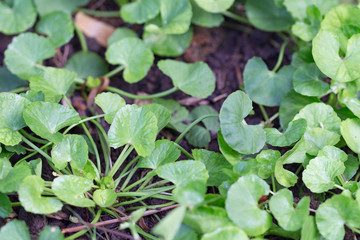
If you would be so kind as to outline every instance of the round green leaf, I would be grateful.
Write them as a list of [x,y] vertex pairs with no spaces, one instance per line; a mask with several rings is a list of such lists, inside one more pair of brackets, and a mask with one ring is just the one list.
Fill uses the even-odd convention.
[[155,146],[155,140],[158,132],[156,116],[149,110],[135,105],[128,105],[121,108],[116,114],[113,121],[108,133],[108,140],[111,147],[117,148],[122,146],[126,144],[131,144],[135,149],[140,156],[146,156],[150,155],[153,150]]
[[210,143],[211,139],[211,137],[210,132],[203,127],[201,126],[194,126],[185,136],[186,139],[190,145],[197,147],[205,147]]
[[155,117],[156,115],[157,121],[158,131],[160,131],[170,122],[172,115],[171,117],[171,112],[165,107],[159,104],[153,103],[152,104],[148,104],[141,106],[144,108],[149,110],[154,113]]
[[234,2],[234,0],[195,0],[195,1],[200,7],[209,12],[214,13],[220,13],[230,8]]
[[108,46],[109,46],[113,43],[119,40],[121,40],[125,38],[133,37],[134,38],[138,38],[138,37],[137,33],[130,29],[125,27],[120,27],[119,29],[118,27],[108,39]]
[[95,203],[101,207],[105,207],[104,208],[112,206],[115,202],[117,198],[116,192],[112,189],[99,189],[95,191],[93,195],[93,200],[94,198]]
[[306,130],[307,126],[307,123],[305,119],[299,119],[291,122],[285,132],[286,133],[281,133],[275,128],[266,128],[264,129],[266,133],[266,142],[271,145],[274,146],[284,147],[285,146],[289,146],[300,139],[304,134]]
[[1,218],[5,218],[9,217],[12,211],[12,208],[11,203],[9,199],[6,194],[0,193],[0,216]]
[[36,19],[36,11],[32,1],[30,0],[14,0],[11,7],[4,2],[0,2],[0,32],[2,32],[9,35],[14,34],[20,33],[26,30],[31,27],[35,23]]
[[191,20],[193,24],[204,27],[216,27],[220,26],[224,19],[223,15],[219,13],[212,13],[205,10],[198,5],[195,1],[196,0],[191,0],[193,15]]
[[360,78],[360,73],[357,68],[357,65],[360,60],[360,51],[358,47],[360,43],[360,34],[354,35],[348,40],[346,49],[345,56],[343,57],[339,55],[340,51],[340,43],[338,37],[332,32],[324,30],[320,30],[320,31],[313,41],[313,53],[314,59],[316,64],[322,72],[332,79],[341,82],[349,82],[354,80]]
[[358,119],[347,119],[341,123],[341,133],[347,144],[350,149],[356,153],[360,154],[360,143],[358,139],[360,138],[360,120]]
[[263,150],[256,156],[257,166],[258,172],[257,172],[260,177],[264,179],[266,179],[268,178],[274,173],[276,161],[281,157],[281,155],[279,151],[271,150]]
[[29,231],[24,221],[20,221],[16,219],[8,223],[0,229],[0,240],[6,240],[10,239],[15,240],[29,240],[31,239]]
[[174,238],[178,231],[181,229],[182,221],[184,217],[186,211],[186,207],[182,206],[178,207],[172,211],[155,226],[152,231],[155,234],[163,237],[163,239],[168,240],[174,240],[177,238]]
[[141,168],[145,168],[156,169],[161,166],[168,163],[174,162],[179,158],[181,153],[179,149],[176,147],[175,143],[165,139],[163,140],[159,140],[155,142],[155,148],[153,152],[148,156],[140,159],[138,163],[137,167]]
[[5,193],[9,193],[13,192],[18,191],[20,185],[27,176],[31,174],[31,172],[30,168],[27,163],[21,164],[18,165],[13,168],[10,163],[8,159],[4,158],[0,158],[0,192]]
[[29,78],[30,84],[30,88],[35,91],[42,91],[45,96],[45,101],[58,102],[60,101],[62,97],[66,95],[74,83],[76,77],[75,73],[65,69],[57,68],[47,67],[44,72],[38,75],[33,76]]
[[287,128],[289,123],[293,120],[294,116],[303,108],[310,103],[319,102],[321,101],[318,98],[314,97],[309,97],[301,95],[296,92],[292,90],[284,97],[280,104],[279,113],[280,124],[283,129]]
[[293,79],[294,90],[299,93],[306,96],[319,96],[325,94],[329,89],[329,84],[321,80],[325,77],[320,71],[314,63],[310,63],[312,64],[305,65],[300,67],[295,71]]
[[224,227],[216,229],[214,232],[207,233],[202,236],[201,240],[217,240],[221,239],[232,240],[247,240],[249,239],[244,231],[239,228],[232,226],[228,226],[230,227]]
[[[218,113],[215,109],[210,106],[206,105],[202,106],[195,107],[190,114],[190,118],[193,120],[195,120],[203,116],[210,114],[218,114]],[[213,132],[218,132],[220,127],[218,118],[207,118],[201,121],[205,125],[206,129],[207,129]]]
[[23,112],[26,107],[30,104],[30,101],[25,98],[14,93],[10,93],[4,92],[5,93],[0,93],[0,117],[1,121],[0,124],[0,128],[5,127],[9,128],[13,130],[18,130],[26,126],[26,124],[23,117]]
[[51,42],[47,39],[43,37],[33,33],[24,33],[17,36],[13,39],[12,43],[8,45],[7,49],[5,52],[5,57],[4,61],[10,71],[15,74],[21,78],[26,79],[34,75],[40,74],[42,72],[42,68],[38,68],[36,64],[55,55],[55,48]]
[[189,28],[191,23],[192,13],[190,1],[186,0],[187,1],[181,0],[161,0],[160,5],[160,16],[148,22],[145,27],[145,31],[156,33],[171,34],[182,34],[186,32]]
[[57,12],[52,12],[43,16],[42,17],[36,26],[36,31],[43,34],[47,35],[48,39],[52,42],[54,46],[59,47],[69,42],[72,38],[74,34],[74,27],[70,15],[64,12],[60,11],[55,11]]
[[121,16],[125,22],[132,23],[142,24],[155,17],[160,11],[160,0],[139,0],[134,2],[133,2],[123,5],[120,11]]
[[256,126],[245,125],[243,122],[244,118],[249,114],[252,109],[252,103],[248,96],[244,92],[236,91],[228,96],[223,105],[220,111],[220,125],[222,134],[227,144],[235,150],[241,153],[246,154],[252,154],[257,152],[261,150],[265,143],[265,133],[262,127],[258,125]]
[[146,44],[141,40],[137,38],[127,38],[117,41],[109,46],[106,51],[105,55],[108,62],[115,65],[120,64],[124,66],[125,68],[123,75],[126,82],[133,83],[140,81],[143,77],[144,78],[152,65],[154,58],[153,54]]
[[27,81],[25,81],[12,74],[6,67],[0,67],[0,80],[1,78],[0,85],[0,92],[10,92],[10,91],[18,88],[27,86]]
[[87,4],[90,0],[75,0],[77,1],[71,0],[51,0],[51,3],[47,0],[34,0],[38,13],[42,16],[49,13],[56,11],[61,11],[65,12],[69,14],[77,7],[82,6]]
[[223,155],[220,154],[215,152],[210,151],[203,149],[194,149],[192,152],[195,160],[202,161],[200,162],[204,163],[208,172],[209,176],[207,183],[208,186],[218,186],[224,181],[228,180],[228,177],[223,173],[223,169],[231,169],[232,165],[226,161],[226,160]]
[[306,15],[307,17],[302,21],[297,21],[292,27],[292,32],[297,36],[304,41],[311,41],[316,35],[320,29],[321,22],[322,20],[322,16],[319,9],[316,6],[312,5],[306,9]]
[[264,62],[261,58],[255,57],[250,60],[247,63],[244,70],[244,78],[245,90],[252,100],[257,103],[262,105],[269,106],[279,106],[281,101],[287,93],[292,90],[292,84],[293,74],[295,70],[292,66],[286,66],[282,68],[276,73],[269,70]]
[[88,51],[86,52],[81,51],[74,54],[70,57],[66,63],[65,68],[77,73],[77,77],[84,79],[91,77],[96,78],[104,75],[109,71],[107,63],[97,54],[93,52]]
[[315,1],[311,0],[304,0],[300,1],[294,0],[284,0],[284,4],[289,12],[290,12],[295,19],[297,19],[302,20],[306,18],[306,10],[309,6],[313,5],[317,7],[320,11],[322,15],[325,15],[327,12],[338,4],[338,0],[319,0]]
[[344,239],[345,233],[344,225],[354,228],[360,228],[360,210],[358,204],[353,200],[343,195],[335,195],[324,203],[320,205],[316,212],[316,223],[319,230],[322,236],[329,240],[337,240]]
[[311,191],[315,193],[319,193],[327,191],[330,189],[334,188],[335,183],[334,180],[335,177],[341,174],[345,171],[345,167],[343,162],[337,159],[325,157],[326,156],[320,156],[322,157],[317,157],[311,160],[310,161],[306,168],[303,172],[303,180],[305,184]]
[[184,184],[177,186],[172,193],[174,197],[175,200],[182,205],[186,206],[190,206],[192,207],[201,204],[204,200],[205,194],[207,190],[206,184],[202,181],[191,181]]
[[172,60],[162,60],[158,62],[158,66],[161,71],[172,79],[174,85],[181,90],[186,93],[192,96],[200,98],[206,98],[212,94],[215,89],[215,77],[212,71],[206,63],[202,62],[190,63],[186,63],[178,61]]
[[14,146],[18,144],[22,141],[22,136],[19,132],[9,128],[3,127],[1,127],[0,130],[0,143],[1,143],[7,146]]
[[311,103],[313,104],[309,104],[302,109],[300,111],[294,118],[294,120],[296,120],[302,118],[306,120],[307,122],[307,128],[320,128],[331,131],[336,133],[340,133],[340,125],[341,121],[332,107],[323,103]]
[[182,34],[158,34],[149,32],[145,32],[143,36],[144,42],[149,45],[152,51],[157,55],[161,56],[174,57],[182,55],[190,44],[192,37],[192,31],[190,28],[188,31]]
[[64,236],[59,227],[57,226],[47,226],[40,232],[38,240],[64,240]]
[[157,172],[158,176],[162,178],[170,181],[176,185],[184,185],[189,182],[196,181],[201,181],[205,183],[208,180],[209,176],[205,166],[202,162],[190,160],[180,161],[173,163],[169,163],[165,165],[159,167],[156,172]]
[[103,111],[106,114],[105,119],[110,125],[112,123],[116,113],[119,109],[125,106],[126,104],[125,100],[117,94],[106,92],[107,93],[102,93],[97,95],[95,98],[95,102]]
[[93,185],[93,180],[88,179],[72,175],[65,175],[55,178],[52,184],[52,189],[56,196],[61,200],[71,205],[82,207],[94,207],[95,205],[93,201],[85,197],[84,193],[92,189]]
[[26,123],[30,128],[34,132],[38,135],[46,139],[55,143],[62,141],[63,135],[57,131],[65,127],[80,122],[80,117],[76,111],[67,107],[56,103],[44,102],[32,102],[24,111],[24,118]]
[[286,10],[285,8],[279,8],[275,5],[274,1],[252,0],[247,0],[245,5],[246,9],[246,13],[250,22],[256,27],[262,30],[267,31],[279,31],[288,30],[291,26],[293,24],[293,20],[290,14]]
[[340,135],[334,132],[325,129],[319,128],[309,128],[311,129],[307,129],[304,135],[305,144],[307,153],[311,155],[316,156],[320,150],[326,146],[332,146],[336,144],[340,141]]
[[216,229],[227,226],[232,226],[234,225],[229,218],[224,208],[222,207],[210,206],[206,205],[204,206],[200,206],[196,208],[189,210],[186,214],[183,222],[189,226],[190,226],[196,231],[201,234],[206,233],[212,232]]
[[45,188],[44,184],[45,184],[44,180],[38,176],[32,175],[25,178],[20,186],[18,191],[19,197],[21,204],[25,209],[26,211],[31,212],[37,214],[47,214],[54,213],[62,209],[63,204],[58,200],[54,198],[48,197],[42,197],[41,195]]
[[282,189],[275,194],[275,195],[270,198],[269,206],[272,213],[275,217],[282,228],[288,231],[295,231],[299,230],[302,226],[306,218],[309,214],[309,210],[310,198],[308,197],[303,197],[297,205],[296,209],[294,209],[293,196],[291,191],[287,189]]
[[72,169],[76,169],[80,170],[83,169],[88,159],[88,146],[85,140],[82,136],[78,135],[65,135],[62,141],[55,144],[51,152],[52,159],[54,164],[56,168],[60,169],[64,169],[69,162],[72,168]]
[[270,227],[272,223],[272,218],[270,214],[266,211],[259,208],[258,203],[260,197],[264,195],[268,195],[270,190],[268,184],[262,179],[255,175],[249,175],[239,178],[230,188],[227,195],[226,204],[226,210],[228,215],[233,222],[250,236],[255,236],[260,235],[266,232]]

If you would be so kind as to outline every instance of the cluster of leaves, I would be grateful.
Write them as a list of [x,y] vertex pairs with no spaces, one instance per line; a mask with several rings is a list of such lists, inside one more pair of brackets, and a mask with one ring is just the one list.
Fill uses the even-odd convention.
[[[236,91],[227,97],[219,112],[208,106],[199,106],[190,112],[176,101],[159,98],[178,90],[197,98],[207,98],[215,90],[215,76],[205,62],[189,63],[168,59],[157,61],[157,68],[172,80],[174,87],[165,92],[147,96],[138,96],[110,86],[93,101],[105,114],[81,118],[68,99],[79,84],[85,84],[89,91],[100,84],[99,77],[109,78],[122,71],[123,79],[132,84],[144,79],[154,62],[154,54],[169,57],[181,55],[190,43],[192,35],[191,24],[209,27],[219,26],[226,16],[234,16],[226,10],[235,4],[233,0],[143,0],[130,2],[118,0],[121,9],[118,15],[128,23],[145,24],[142,39],[129,28],[118,28],[109,39],[104,59],[95,53],[88,51],[81,32],[75,28],[70,13],[88,1],[55,0],[50,4],[42,0],[8,0],[0,3],[0,31],[6,34],[17,34],[5,52],[5,67],[1,67],[0,102],[0,217],[9,218],[13,207],[21,205],[26,211],[37,214],[50,214],[59,211],[66,205],[88,208],[97,223],[102,212],[117,216],[117,207],[137,203],[142,203],[119,228],[130,230],[135,239],[140,239],[140,235],[157,239],[137,226],[136,222],[144,215],[146,210],[179,203],[180,204],[153,228],[152,233],[164,239],[261,239],[273,235],[295,239],[344,239],[346,226],[355,233],[360,233],[359,160],[355,155],[360,153],[359,138],[360,134],[359,65],[360,8],[355,5],[341,4],[336,0],[267,0],[247,0],[245,4],[247,19],[237,18],[265,31],[280,32],[281,36],[289,37],[295,49],[290,66],[281,66],[286,44],[282,45],[277,63],[271,71],[261,58],[254,57],[245,65],[243,91]],[[68,43],[72,38],[76,29],[82,45],[82,51],[72,54],[64,69],[46,66],[42,63],[56,54],[56,48]],[[0,238],[31,239],[24,222],[13,220],[0,229]],[[193,149],[190,154],[178,144],[183,137],[193,146],[206,147],[211,140],[210,132],[218,133],[219,153],[203,149]],[[289,189],[297,184],[307,188],[307,194],[323,200],[317,209],[310,209],[310,196],[294,195]],[[247,125],[246,118],[253,110],[253,101],[262,111],[265,121],[257,125]],[[45,227],[38,239],[64,239],[58,228]],[[127,104],[120,95],[132,98],[156,98],[153,103],[141,106]],[[175,141],[159,138],[159,133],[166,127],[182,133]],[[43,160],[51,167],[55,179],[44,181]],[[150,206],[141,201],[147,198],[162,199],[166,204]],[[132,178],[138,169],[148,169],[146,176],[136,181]],[[269,118],[264,107],[279,107],[279,112]],[[90,124],[96,131],[101,144],[97,146],[89,129]],[[34,29],[37,33],[20,33],[35,25],[37,14],[41,16]],[[117,159],[111,159],[113,149],[122,148]],[[84,135],[70,133],[75,126],[83,129]],[[273,128],[270,122],[279,117],[280,128]],[[155,175],[164,180],[149,185]],[[177,162],[182,153],[189,159]],[[116,66],[110,73],[108,63]],[[136,157],[128,157],[135,149]],[[283,151],[277,151],[272,147],[281,147]],[[109,124],[109,131],[105,131],[105,124]]]

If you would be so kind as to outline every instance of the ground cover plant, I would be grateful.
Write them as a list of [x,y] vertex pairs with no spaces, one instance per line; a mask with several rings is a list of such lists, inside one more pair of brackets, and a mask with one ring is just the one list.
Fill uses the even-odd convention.
[[[359,73],[360,59],[360,6],[357,2],[332,0],[248,0],[244,1],[184,0],[99,1],[41,0],[6,0],[0,2],[0,37],[10,39],[1,56],[4,64],[0,68],[0,239],[192,239],[210,240],[217,239],[357,239],[360,233],[359,152],[360,122]],[[270,34],[269,46],[277,50],[274,59],[253,55],[235,72],[238,79],[234,90],[215,99],[222,99],[221,104],[209,104],[221,82],[221,75],[214,73],[212,61],[200,61],[188,52],[198,50],[198,31],[211,32],[223,27],[235,29],[236,34]],[[102,28],[110,28],[104,22],[119,21],[104,42],[88,33],[77,20],[83,14],[95,17]],[[151,79],[164,88],[139,93],[130,89]],[[33,229],[34,218],[42,221],[42,227]],[[186,97],[190,104],[177,100],[175,93]],[[110,5],[106,10],[93,10],[102,5]],[[67,57],[69,46],[73,47],[71,56]],[[103,46],[92,51],[92,45]],[[236,58],[224,60],[228,64]]]

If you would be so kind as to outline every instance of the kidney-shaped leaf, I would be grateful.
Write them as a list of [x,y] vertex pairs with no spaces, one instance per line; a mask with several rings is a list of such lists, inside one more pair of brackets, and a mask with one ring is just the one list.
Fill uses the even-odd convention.
[[271,212],[275,217],[281,227],[288,231],[295,231],[299,230],[302,226],[306,218],[309,214],[309,210],[310,198],[308,197],[303,197],[297,205],[296,209],[294,208],[293,197],[292,192],[287,189],[283,189],[278,191],[275,195],[271,197],[269,204]]
[[360,120],[358,119],[347,119],[341,123],[341,133],[347,144],[349,148],[355,152],[356,153],[360,154],[360,144],[359,140],[360,134]]
[[60,11],[57,11],[44,15],[36,25],[36,31],[43,34],[47,35],[48,39],[52,42],[54,46],[59,47],[69,42],[74,34],[74,27],[70,15],[64,12]]
[[65,69],[48,67],[44,71],[42,74],[36,75],[29,78],[30,84],[31,89],[35,91],[41,91],[44,93],[46,101],[59,102],[63,96],[67,93],[73,84],[76,77],[75,73]]
[[249,114],[252,109],[252,103],[248,96],[244,93],[240,91],[237,91],[228,96],[228,97],[225,101],[220,111],[220,125],[222,134],[224,138],[228,145],[237,151],[244,154],[252,154],[257,152],[261,150],[265,143],[266,138],[264,130],[261,126],[255,126],[245,125],[243,122],[244,118]]
[[200,7],[209,12],[214,13],[219,13],[224,11],[231,7],[234,2],[234,0],[195,0],[195,1]]
[[82,207],[92,207],[95,205],[93,201],[85,197],[84,193],[92,189],[93,185],[93,180],[88,179],[72,175],[65,175],[55,178],[52,184],[52,189],[56,196],[63,201],[71,205]]
[[267,31],[281,31],[289,29],[293,23],[293,20],[289,12],[287,12],[285,8],[279,8],[275,5],[274,1],[252,0],[246,0],[246,13],[248,17],[250,22],[256,27],[262,30]]
[[345,50],[345,56],[343,57],[339,55],[341,44],[338,38],[335,33],[324,30],[320,30],[318,34],[313,40],[313,53],[314,59],[316,64],[322,72],[332,79],[341,82],[349,82],[354,80],[360,78],[360,73],[358,70],[357,65],[360,60],[360,51],[358,47],[360,43],[360,35],[358,34],[352,36],[347,42],[347,46]]
[[201,181],[205,183],[209,177],[208,173],[204,164],[199,161],[187,160],[185,161],[181,161],[173,163],[169,163],[158,168],[157,173],[161,178],[165,179],[170,181],[176,185],[184,185],[189,182],[194,181]]
[[286,66],[281,69],[277,72],[270,71],[262,59],[258,57],[255,57],[250,60],[247,63],[244,70],[244,78],[245,90],[246,92],[254,102],[267,106],[279,106],[281,101],[286,94],[292,90],[292,84],[293,74],[295,70],[292,66]]
[[117,41],[109,46],[105,54],[106,58],[108,62],[115,65],[118,64],[123,65],[125,68],[123,75],[125,81],[130,83],[134,83],[139,81],[145,77],[152,64],[154,60],[153,54],[147,45],[141,40],[137,38],[124,38],[124,39]]
[[345,233],[344,224],[352,228],[360,228],[360,210],[358,205],[356,201],[343,195],[335,195],[324,203],[320,205],[316,212],[316,223],[319,230],[322,236],[329,240],[339,240],[344,239]]
[[204,234],[201,239],[202,240],[217,240],[221,239],[232,240],[247,240],[249,239],[244,231],[237,227],[233,226],[229,226],[225,227],[219,228],[212,232]]
[[105,75],[108,71],[108,64],[97,54],[93,52],[88,51],[84,52],[85,51],[81,51],[74,54],[68,59],[66,63],[65,68],[70,70],[76,72],[78,77],[84,79],[85,78],[91,77],[96,78]]
[[106,92],[107,93],[102,93],[96,96],[95,98],[95,102],[103,111],[106,114],[105,119],[110,125],[112,123],[116,113],[119,109],[126,105],[126,103],[124,99],[117,94]]
[[157,119],[157,123],[158,131],[160,132],[170,121],[172,117],[170,110],[164,106],[159,104],[153,103],[151,104],[147,104],[142,106],[142,107],[151,111],[152,112],[153,112]]
[[78,135],[65,135],[61,142],[56,143],[53,148],[51,152],[52,159],[54,164],[56,168],[61,169],[65,168],[69,162],[71,166],[74,169],[82,170],[84,167],[88,159],[88,146],[85,140],[82,136]]
[[150,155],[153,150],[155,146],[155,140],[158,132],[156,116],[149,110],[135,105],[128,105],[121,108],[116,114],[113,121],[108,133],[108,140],[111,147],[117,148],[122,146],[126,144],[131,144],[135,149],[140,156],[146,156]]
[[155,148],[153,152],[148,156],[140,159],[138,163],[137,167],[141,168],[145,168],[156,169],[161,166],[168,163],[175,162],[179,157],[181,153],[179,149],[176,147],[175,143],[165,139],[163,140],[159,140],[155,142]]
[[57,131],[65,127],[80,122],[80,117],[76,111],[67,107],[56,103],[44,102],[34,102],[29,105],[24,111],[24,118],[26,123],[30,128],[34,132],[38,135],[46,139],[55,143],[62,141],[63,135]]
[[330,189],[334,188],[335,183],[334,180],[335,177],[345,172],[345,168],[344,164],[341,160],[333,158],[329,158],[325,156],[321,156],[315,158],[310,161],[306,168],[303,172],[303,180],[305,184],[311,191],[315,193],[319,193],[327,191]]
[[26,211],[31,212],[37,214],[48,214],[60,211],[63,205],[59,200],[49,197],[42,197],[41,194],[45,189],[44,184],[44,180],[38,176],[32,175],[25,178],[18,191],[19,197],[21,204],[25,209]]
[[321,72],[316,65],[317,64],[312,63],[300,67],[295,71],[294,76],[293,84],[294,86],[294,90],[299,93],[306,96],[319,96],[325,94],[329,89],[329,84],[321,80],[325,77]]
[[184,206],[188,206],[192,207],[201,204],[204,200],[205,194],[207,190],[207,188],[206,184],[202,181],[190,181],[185,184],[180,185],[175,188],[172,193],[174,197],[175,200],[179,203]]
[[286,133],[281,133],[275,128],[266,128],[264,129],[266,133],[266,142],[271,145],[274,146],[284,147],[285,146],[289,146],[300,139],[304,134],[306,130],[307,126],[306,120],[304,119],[298,119],[291,122],[285,132]]
[[264,210],[260,209],[258,205],[258,202],[261,196],[268,195],[270,190],[268,184],[262,179],[255,175],[248,175],[240,178],[231,186],[227,194],[226,205],[226,210],[229,217],[236,225],[246,232],[249,236],[255,236],[260,235],[266,232],[270,227],[272,223],[272,218],[270,214]]
[[35,23],[36,19],[36,11],[32,1],[30,0],[16,0],[12,1],[12,8],[4,2],[0,2],[0,32],[10,35],[11,34],[16,34],[24,31],[31,27]]
[[150,32],[168,34],[180,34],[185,33],[189,29],[191,22],[192,14],[190,0],[183,1],[185,0],[161,0],[160,5],[160,16],[151,21],[145,26],[145,30]]
[[213,73],[207,64],[203,62],[190,63],[186,63],[178,61],[172,60],[162,60],[158,62],[158,66],[161,71],[172,79],[174,85],[184,92],[192,96],[200,98],[205,98],[212,94],[215,89],[215,78]]
[[135,23],[140,24],[144,23],[153,18],[160,12],[160,0],[139,0],[134,2],[133,2],[123,5],[120,11],[122,19],[126,22],[131,23]]
[[101,207],[108,207],[112,206],[115,202],[117,197],[116,192],[112,189],[99,189],[95,191],[93,195],[93,200],[94,198],[95,203]]
[[16,219],[8,223],[0,229],[0,240],[6,240],[10,239],[15,240],[29,240],[31,239],[29,231],[24,221],[21,221]]
[[33,33],[24,33],[17,36],[13,39],[12,43],[8,45],[7,49],[5,52],[5,57],[4,61],[10,71],[20,77],[20,78],[27,79],[31,76],[39,74],[42,72],[41,68],[37,68],[36,64],[41,61],[49,58],[55,55],[55,48],[51,42],[47,39],[43,37]]
[[258,171],[257,173],[261,178],[266,179],[270,177],[274,172],[275,170],[275,166],[276,162],[281,156],[281,155],[279,151],[271,150],[263,150],[256,156],[257,166]]

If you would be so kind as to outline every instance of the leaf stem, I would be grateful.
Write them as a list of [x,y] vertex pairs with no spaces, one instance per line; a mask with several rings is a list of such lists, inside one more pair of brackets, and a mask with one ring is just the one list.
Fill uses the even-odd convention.
[[269,117],[263,105],[259,104],[258,105],[264,118],[265,122],[268,122],[269,121]]
[[251,25],[250,21],[247,19],[236,14],[229,11],[225,11],[221,13],[223,14],[223,15],[227,17],[242,23],[246,24]]
[[88,50],[86,39],[82,31],[75,25],[75,30],[79,40],[82,50],[82,51],[87,52]]
[[109,86],[105,89],[107,90],[129,98],[134,99],[144,100],[158,98],[166,96],[173,93],[179,89],[176,87],[174,87],[165,91],[154,94],[148,95],[141,95],[141,96],[134,94],[132,94],[117,88]]
[[[65,239],[65,240],[69,240],[76,239],[85,234],[88,230],[89,229],[85,230],[80,229],[81,230],[83,231],[78,231],[78,232],[66,238]],[[95,224],[99,221],[102,211],[103,210],[98,210],[98,211],[95,217],[91,223],[91,224]],[[86,225],[85,229],[88,227]]]
[[22,136],[22,140],[29,146],[39,153],[40,154],[46,159],[48,163],[53,169],[55,171],[59,174],[62,175],[62,173],[56,168],[55,167],[52,161],[52,158],[46,153],[39,148],[29,140],[26,137]]
[[127,174],[128,169],[141,157],[139,156],[137,156],[128,163],[119,175],[119,176],[115,181],[115,186],[119,186],[118,185],[123,177],[125,177]]
[[134,175],[135,173],[138,169],[138,167],[136,166],[133,168],[132,168],[129,174],[125,180],[121,188],[120,189],[122,192],[123,190],[128,184],[131,179]]
[[274,174],[271,175],[272,184],[272,188],[274,193],[276,193],[276,186]]
[[22,135],[25,136],[25,137],[33,142],[35,142],[41,144],[47,144],[48,142],[48,141],[35,137],[28,133],[23,129],[21,129],[19,130]]
[[67,134],[71,129],[79,125],[88,121],[90,121],[94,119],[96,119],[104,117],[107,114],[100,114],[102,115],[98,115],[90,117],[83,118],[82,120],[77,123],[70,126],[63,132],[63,134]]
[[88,15],[96,17],[111,18],[121,17],[120,16],[120,12],[119,10],[115,11],[99,11],[86,9],[82,8],[79,8],[74,11],[78,12],[82,12]]
[[108,78],[110,78],[114,76],[118,73],[125,69],[125,66],[121,65],[117,67],[103,76],[103,77]]
[[108,175],[109,176],[113,177],[122,164],[131,152],[133,149],[133,147],[129,145],[131,144],[126,144],[118,158],[110,171]]
[[174,142],[175,146],[185,155],[190,159],[192,159],[193,161],[194,157],[182,147],[177,143]]
[[283,60],[285,49],[288,43],[286,40],[282,45],[280,51],[277,62],[275,66],[272,71],[273,72],[275,73],[279,68],[280,67]]
[[29,87],[19,87],[21,88],[17,88],[10,91],[8,92],[15,93],[19,93],[24,92],[30,89]]
[[193,122],[189,125],[187,127],[178,137],[175,141],[175,143],[179,143],[182,138],[197,124],[203,120],[210,117],[219,117],[219,114],[209,114],[205,115],[199,118]]
[[[33,153],[29,154],[23,158],[21,159],[16,163],[15,162],[15,166],[19,165],[20,163],[33,156],[37,154],[38,152],[35,150]],[[48,142],[48,143],[40,148],[42,150],[46,148],[52,144],[53,144],[52,142]]]
[[335,187],[343,191],[345,191],[345,190],[342,186],[335,184],[334,185]]

